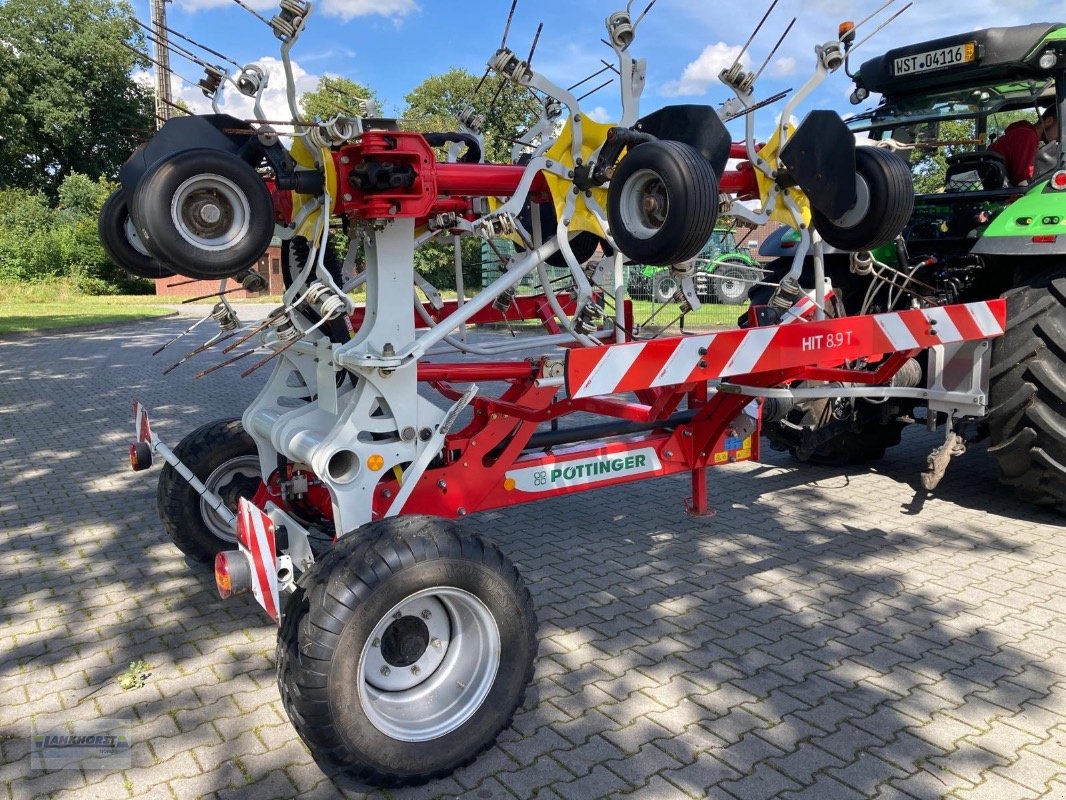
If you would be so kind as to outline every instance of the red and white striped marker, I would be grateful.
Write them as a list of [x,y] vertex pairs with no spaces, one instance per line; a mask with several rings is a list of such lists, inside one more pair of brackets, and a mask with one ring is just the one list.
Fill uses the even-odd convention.
[[252,590],[256,599],[275,623],[279,622],[279,596],[277,578],[276,545],[274,524],[268,515],[245,498],[240,498],[238,504],[237,527],[237,537],[240,548],[248,553],[252,562]]
[[809,366],[837,366],[851,360],[880,354],[923,349],[936,345],[992,338],[1004,334],[1007,307],[1002,299],[967,304],[730,331],[700,336],[674,337],[567,351],[566,384],[569,397],[582,398]]
[[135,426],[135,433],[137,441],[152,444],[154,439],[150,426],[147,409],[142,406],[137,400],[133,400],[133,414]]

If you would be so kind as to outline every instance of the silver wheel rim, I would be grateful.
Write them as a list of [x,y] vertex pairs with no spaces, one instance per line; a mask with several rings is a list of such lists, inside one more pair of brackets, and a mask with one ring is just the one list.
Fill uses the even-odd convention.
[[248,233],[251,216],[249,201],[244,192],[230,179],[216,174],[200,174],[187,179],[176,190],[171,201],[171,218],[176,230],[186,242],[202,250],[215,251],[225,250],[239,243]]
[[671,276],[668,275],[659,279],[656,283],[655,291],[656,299],[663,303],[668,302],[673,298],[677,291],[678,287],[678,282]]
[[853,207],[839,218],[832,221],[833,225],[842,228],[849,228],[859,224],[868,213],[870,208],[870,190],[867,182],[862,175],[856,174],[856,190],[857,200]]
[[412,742],[427,741],[444,736],[467,722],[485,700],[493,684],[500,664],[501,648],[499,629],[490,611],[480,599],[466,591],[451,587],[435,587],[416,592],[395,605],[375,626],[361,652],[357,675],[359,700],[364,714],[377,729],[393,739]]
[[[220,496],[231,511],[236,512],[238,497],[245,496],[251,498],[250,494],[241,491],[243,482],[246,489],[253,481],[256,488],[261,480],[261,471],[258,457],[252,455],[235,458],[223,463],[212,472],[204,483],[209,490]],[[205,499],[201,497],[200,502],[201,517],[209,530],[219,539],[231,543],[236,543],[236,535],[233,529]]]
[[622,188],[619,206],[619,211],[623,225],[629,233],[639,239],[649,239],[658,233],[664,224],[669,213],[669,198],[661,177],[657,172],[647,169],[641,169],[631,175]]
[[733,268],[728,268],[722,271],[726,273],[719,281],[719,295],[721,299],[733,302],[744,298],[748,289],[748,284],[743,275]]
[[126,215],[123,225],[123,229],[129,244],[135,251],[144,256],[150,258],[152,257],[142,242],[130,217]]

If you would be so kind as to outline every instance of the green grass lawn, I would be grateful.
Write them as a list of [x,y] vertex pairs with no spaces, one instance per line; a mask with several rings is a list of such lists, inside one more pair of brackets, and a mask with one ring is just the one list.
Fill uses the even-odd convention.
[[64,284],[6,285],[0,283],[0,334],[52,330],[85,325],[97,325],[162,316],[171,313],[170,309],[163,307],[154,296],[91,296],[79,295]]

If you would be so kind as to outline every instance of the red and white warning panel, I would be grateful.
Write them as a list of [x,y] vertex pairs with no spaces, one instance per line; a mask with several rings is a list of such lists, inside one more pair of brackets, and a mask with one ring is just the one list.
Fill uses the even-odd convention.
[[279,622],[279,592],[277,572],[276,541],[274,524],[265,512],[244,498],[240,498],[238,505],[237,526],[237,538],[241,553],[247,556],[251,563],[251,588],[254,596],[273,621]]
[[1005,330],[1006,308],[1004,299],[967,304],[730,331],[704,335],[666,338],[594,348],[572,349],[567,352],[565,375],[568,396],[575,399],[809,366],[836,366],[850,360],[882,354],[924,349],[930,346],[999,337]]

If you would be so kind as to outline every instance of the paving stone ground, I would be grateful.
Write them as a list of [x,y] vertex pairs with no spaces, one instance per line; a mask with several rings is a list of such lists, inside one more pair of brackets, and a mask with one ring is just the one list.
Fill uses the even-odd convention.
[[[201,423],[239,414],[262,382],[225,373],[198,382],[187,367],[160,378],[165,361],[149,353],[188,322],[169,320],[86,333],[41,335],[0,343],[0,754],[0,800],[39,798],[522,798],[995,798],[1066,797],[1066,533],[1062,519],[1018,502],[999,483],[981,446],[952,466],[939,490],[929,498],[915,487],[933,438],[916,429],[875,468],[796,467],[786,456],[767,451],[763,463],[731,466],[711,474],[713,518],[685,516],[686,479],[663,479],[469,517],[466,523],[496,540],[518,565],[533,593],[540,621],[540,651],[529,697],[495,747],[447,780],[385,794],[322,771],[293,732],[279,700],[274,678],[274,630],[251,600],[217,601],[209,572],[190,569],[166,538],[155,512],[155,471],[133,475],[125,465],[133,396],[152,407],[156,431],[172,444]],[[28,757],[32,721],[56,715],[81,721],[120,715],[132,719],[133,767],[122,771],[30,771]],[[144,687],[123,692],[115,678],[136,658],[148,661],[151,673]]]

